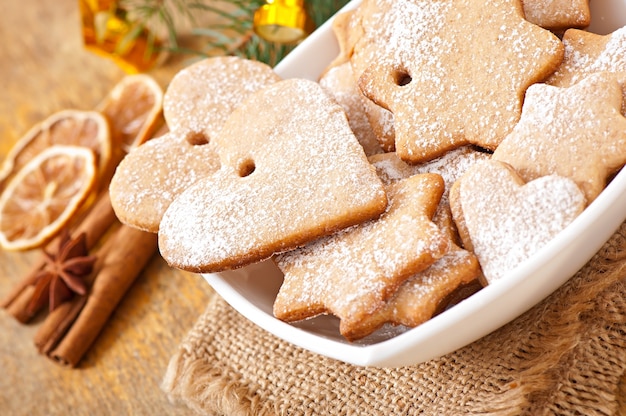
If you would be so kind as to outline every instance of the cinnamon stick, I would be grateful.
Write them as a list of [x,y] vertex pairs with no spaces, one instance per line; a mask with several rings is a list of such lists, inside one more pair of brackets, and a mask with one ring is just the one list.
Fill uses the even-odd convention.
[[76,296],[71,300],[63,303],[53,310],[46,318],[41,325],[34,337],[34,343],[40,353],[46,354],[52,350],[58,343],[73,323],[87,301],[87,296]]
[[8,313],[21,323],[26,323],[33,317],[28,311],[28,306],[30,302],[35,291],[35,287],[31,285],[26,286],[22,287],[20,292],[15,295],[11,302],[6,305],[6,309]]
[[[88,250],[92,249],[117,219],[110,202],[110,198],[108,192],[103,192],[99,197],[81,222],[71,232],[72,238],[83,232],[86,234],[86,245]],[[33,266],[24,278],[20,280],[0,303],[0,307],[6,309],[8,313],[22,323],[27,323],[34,315],[26,311],[26,307],[28,300],[32,294],[32,285],[38,272],[45,266],[45,257],[42,253],[40,259],[36,260]],[[49,251],[56,250],[59,239],[58,237],[47,244],[45,249]]]
[[75,367],[92,344],[131,285],[157,250],[157,235],[139,230],[123,224],[103,245],[96,255],[100,257],[94,271],[93,283],[82,307],[73,321],[72,314],[76,314],[78,300],[72,301],[63,311],[56,314],[50,314],[36,336],[36,342],[40,351],[61,365]]

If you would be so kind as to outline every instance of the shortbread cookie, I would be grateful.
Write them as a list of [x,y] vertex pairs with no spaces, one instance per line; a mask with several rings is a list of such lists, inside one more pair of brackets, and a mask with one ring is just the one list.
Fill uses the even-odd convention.
[[366,115],[373,131],[380,145],[384,151],[389,152],[395,151],[395,126],[393,113],[368,99],[365,102]]
[[[355,340],[365,337],[387,323],[409,327],[415,327],[425,322],[434,316],[442,307],[460,288],[467,287],[478,279],[481,275],[481,270],[476,256],[472,253],[453,245],[448,253],[425,270],[415,275],[400,286],[396,294],[390,299],[382,307],[352,326],[351,331],[343,334],[348,340]],[[476,288],[464,296],[474,293],[481,286],[472,286]],[[461,299],[457,299],[453,302],[458,303]]]
[[268,65],[234,57],[216,57],[199,61],[176,74],[164,94],[164,116],[170,130],[166,135],[148,142],[132,150],[117,168],[109,188],[111,202],[117,216],[123,223],[145,231],[157,233],[165,210],[178,194],[200,178],[213,174],[220,166],[219,158],[210,139],[215,134],[219,133],[226,118],[246,97],[266,85],[279,81],[278,77]]
[[183,69],[176,74],[169,85],[165,94],[163,106],[164,117],[170,130],[181,136],[185,136],[191,144],[203,144],[209,142],[212,136],[219,134],[222,126],[234,108],[240,104],[247,96],[263,87],[281,79],[270,66],[260,62],[232,56],[216,57],[204,59]]
[[[337,38],[340,49],[338,56],[330,63],[320,78],[320,82],[328,82],[327,77],[335,78],[340,77],[344,91],[358,96],[360,114],[359,117],[364,117],[368,121],[369,129],[378,142],[378,146],[386,152],[395,151],[395,133],[393,125],[393,116],[388,110],[384,109],[363,96],[356,84],[358,78],[367,66],[361,64],[361,60],[354,57],[354,46],[362,35],[361,15],[359,6],[355,9],[338,15],[333,22],[333,32]],[[330,74],[330,72],[340,66],[342,67],[339,73]],[[349,71],[351,79],[346,76]],[[358,56],[364,56],[363,52]],[[345,68],[349,64],[351,68]],[[352,82],[348,83],[349,78]]]
[[410,165],[399,159],[395,153],[387,153],[370,156],[369,160],[375,168],[383,183],[387,185],[423,173],[435,173],[441,175],[444,181],[445,188],[439,205],[432,220],[450,240],[450,249],[448,253],[428,268],[412,277],[400,286],[396,294],[380,308],[354,325],[352,331],[345,336],[352,340],[362,338],[386,323],[414,327],[424,322],[451,303],[458,303],[481,288],[482,273],[476,257],[472,253],[457,246],[460,241],[450,210],[447,194],[449,189],[458,178],[477,161],[489,159],[490,155],[477,150],[470,145],[450,151],[440,158],[427,163],[416,165]]
[[163,257],[174,267],[197,272],[213,272],[240,266],[268,258],[275,253],[291,249],[346,227],[378,217],[387,208],[387,198],[383,187],[350,128],[343,110],[316,82],[300,79],[290,79],[275,83],[252,95],[235,110],[225,123],[219,136],[213,137],[223,166],[214,175],[200,180],[177,197],[165,212],[159,232],[159,246]]
[[493,159],[506,162],[513,166],[525,182],[547,175],[555,174],[573,179],[583,191],[587,199],[587,203],[591,203],[604,188],[609,177],[626,163],[626,119],[620,112],[622,105],[622,91],[614,75],[609,73],[597,73],[589,76],[571,87],[561,88],[543,84],[537,84],[528,89],[520,122],[493,154]]
[[458,190],[450,193],[454,218],[464,222],[467,235],[461,234],[466,247],[471,246],[480,263],[486,281],[490,284],[500,279],[543,247],[576,218],[585,208],[585,196],[571,179],[554,175],[544,176],[527,183],[523,181],[510,165],[496,160],[480,161],[471,167],[455,185]]
[[353,48],[362,31],[359,20],[359,15],[353,10],[342,12],[335,16],[332,22],[332,30],[338,43],[339,49],[339,54],[329,65],[325,71],[343,64],[349,62],[353,52]]
[[621,112],[626,115],[626,26],[607,35],[599,35],[581,30],[572,29],[565,32],[562,40],[565,47],[564,60],[555,73],[546,80],[547,84],[563,87],[568,87],[579,82],[585,77],[591,74],[601,72],[608,72],[615,73],[624,91],[624,100]]
[[[356,89],[356,82],[370,62],[376,61],[376,57],[385,46],[377,43],[372,42],[367,48],[363,46],[362,38],[364,34],[364,28],[362,24],[362,6],[359,6],[343,19],[344,22],[340,24],[341,30],[335,30],[334,32],[338,39],[340,46],[340,54],[329,67],[332,67],[349,60],[352,70]],[[395,150],[395,137],[394,118],[391,112],[368,99],[364,97],[364,111],[373,132],[382,148],[386,152],[391,152]],[[357,52],[355,49],[357,42],[361,42],[362,45]]]
[[398,158],[395,153],[387,153],[370,156],[368,159],[376,169],[378,175],[384,184],[389,184],[401,179],[407,178],[416,174],[427,173],[438,173],[444,180],[445,188],[440,203],[433,220],[439,226],[442,231],[446,232],[455,244],[461,244],[457,229],[452,217],[449,204],[449,192],[453,185],[464,173],[470,167],[479,160],[485,160],[490,158],[490,154],[477,150],[472,146],[465,146],[450,151],[438,158],[426,163],[415,165],[410,165]]
[[524,13],[527,20],[544,28],[557,32],[562,32],[567,29],[572,28],[583,28],[589,25],[591,21],[591,15],[589,5],[589,0],[522,0]]
[[172,131],[160,137],[152,139],[130,152],[119,165],[109,187],[112,205],[117,216],[121,222],[142,230],[154,233],[158,232],[160,222],[165,211],[175,197],[196,181],[212,174],[220,168],[219,157],[213,144],[193,145],[188,142],[185,136],[178,136]]
[[387,184],[421,173],[426,173],[430,172],[439,174],[443,177],[446,189],[443,196],[445,198],[449,189],[452,185],[467,169],[480,160],[486,160],[490,158],[492,154],[481,151],[472,146],[464,146],[448,152],[438,158],[422,164],[412,165],[407,163],[402,160],[394,153],[388,153],[373,155],[368,158],[371,164],[375,167],[377,172],[383,183]]
[[357,87],[350,62],[345,63],[331,68],[319,79],[320,85],[325,88],[328,94],[335,98],[337,102],[341,105],[346,113],[350,126],[353,132],[367,155],[382,153],[383,150],[369,122],[366,112],[367,100]]
[[[447,253],[450,244],[448,239],[431,220],[443,191],[443,180],[438,174],[422,174],[386,186],[390,206],[380,218],[339,232],[298,249],[278,255],[273,259],[284,274],[284,280],[274,304],[274,313],[277,318],[290,322],[328,313],[335,315],[341,320],[340,331],[344,336],[349,336],[362,319],[382,307],[404,281],[413,275],[425,269]],[[369,330],[360,329],[359,334]]]
[[393,113],[394,119],[396,152],[401,159],[411,163],[418,163],[438,157],[448,150],[468,144],[474,144],[493,151],[519,120],[524,94],[528,86],[549,76],[561,62],[563,55],[563,45],[554,34],[531,23],[524,19],[521,4],[515,0],[505,0],[496,2],[448,0],[370,0],[362,4],[364,34],[355,46],[355,57],[361,48],[371,48],[372,42],[384,46],[374,60],[368,62],[368,67],[359,79],[359,86],[366,96]]

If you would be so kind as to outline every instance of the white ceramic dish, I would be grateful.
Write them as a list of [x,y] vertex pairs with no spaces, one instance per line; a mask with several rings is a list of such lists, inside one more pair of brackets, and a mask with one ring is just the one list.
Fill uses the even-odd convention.
[[[457,305],[414,329],[406,330],[391,327],[380,331],[356,343],[349,343],[338,333],[338,320],[329,316],[318,317],[296,324],[287,324],[274,318],[272,314],[273,301],[282,281],[282,275],[270,261],[223,273],[203,275],[209,284],[231,305],[244,316],[262,328],[291,343],[316,353],[355,365],[389,367],[411,365],[435,358],[465,346],[507,323],[526,311],[553,292],[586,263],[626,218],[626,170],[622,170],[595,201],[570,225],[543,249],[509,273],[507,277],[489,286]],[[315,80],[328,63],[338,54],[338,48],[329,21],[314,33],[275,68],[282,77],[302,77]],[[596,33],[608,33],[626,24],[626,0],[598,0],[591,2],[594,21],[592,28]],[[347,4],[346,9],[356,7],[357,1]]]

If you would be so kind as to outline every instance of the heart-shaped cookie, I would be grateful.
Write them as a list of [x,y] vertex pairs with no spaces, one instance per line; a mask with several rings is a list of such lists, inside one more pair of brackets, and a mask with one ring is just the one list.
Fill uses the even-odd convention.
[[185,189],[200,178],[211,175],[220,168],[219,158],[213,144],[193,145],[188,142],[185,136],[178,136],[172,131],[162,136],[155,138],[132,150],[119,164],[109,187],[112,206],[120,221],[135,228],[154,233],[158,232],[160,222],[165,211],[173,199]]
[[210,137],[218,134],[229,115],[247,96],[263,87],[280,79],[268,65],[236,57],[216,57],[199,61],[176,74],[165,93],[163,105],[165,119],[171,132],[133,149],[119,165],[112,179],[109,189],[112,205],[120,221],[135,228],[154,233],[158,231],[163,214],[173,199],[185,189],[200,178],[211,175],[220,167],[219,158]]
[[606,72],[598,72],[590,75],[570,87],[562,88],[544,84],[535,84],[528,89],[520,121],[493,154],[493,158],[510,164],[526,182],[545,175],[554,174],[573,179],[584,192],[589,205],[603,190],[609,178],[626,163],[626,118],[621,113],[623,94],[617,79],[620,75]]
[[164,117],[170,130],[175,132],[180,136],[185,136],[191,144],[201,144],[209,142],[213,136],[218,135],[225,121],[233,110],[249,95],[269,84],[280,80],[279,76],[267,65],[260,62],[232,56],[206,58],[183,69],[176,74],[170,83],[164,96],[163,111]]
[[197,272],[214,272],[262,260],[277,252],[288,250],[335,231],[379,216],[387,207],[387,198],[383,186],[350,128],[343,109],[327,95],[318,83],[301,79],[289,79],[271,85],[252,95],[234,111],[223,126],[221,134],[213,139],[219,152],[222,168],[213,175],[199,181],[176,198],[165,213],[159,232],[159,246],[163,257],[174,267]]
[[576,184],[570,179],[554,175],[547,176],[525,183],[510,165],[496,160],[480,161],[469,169],[455,185],[450,193],[451,205],[455,221],[465,225],[458,227],[465,247],[472,248],[479,261],[487,282],[493,283],[542,248],[578,216],[585,208],[585,197]]

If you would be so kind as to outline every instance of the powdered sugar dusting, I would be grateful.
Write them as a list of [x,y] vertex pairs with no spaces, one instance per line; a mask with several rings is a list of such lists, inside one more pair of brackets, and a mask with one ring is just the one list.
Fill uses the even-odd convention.
[[178,72],[171,82],[164,96],[163,108],[164,116],[169,128],[182,134],[187,133],[203,133],[210,137],[218,134],[223,124],[230,114],[247,96],[269,84],[280,79],[269,66],[258,62],[236,57],[215,57],[203,60],[185,68]]
[[[358,60],[369,60],[360,84],[366,95],[390,109],[395,115],[396,145],[403,159],[419,162],[433,158],[447,150],[465,143],[473,143],[493,150],[519,119],[522,97],[527,86],[546,75],[547,71],[561,59],[562,45],[554,35],[525,21],[511,2],[481,0],[469,2],[435,1],[408,2],[395,0],[386,14],[372,13],[371,22],[364,18],[364,26],[370,28],[370,38],[381,37],[378,43],[368,40],[362,41],[367,45],[385,43],[377,55],[370,53]],[[407,85],[396,85],[397,72],[406,73],[411,79]],[[459,61],[466,51],[472,51],[472,62]]]
[[565,51],[563,63],[548,81],[552,85],[567,87],[577,83],[590,74],[601,72],[609,72],[619,74],[621,83],[626,82],[626,26],[608,35],[603,36],[578,30],[571,30],[566,33],[563,40]]
[[597,73],[568,88],[562,88],[541,84],[533,85],[528,91],[521,120],[510,135],[505,139],[494,153],[493,158],[509,163],[516,168],[525,181],[551,174],[556,174],[573,179],[584,191],[589,202],[593,201],[604,187],[607,176],[623,165],[626,160],[626,120],[619,112],[621,106],[622,96],[621,90],[615,79],[608,73]]
[[367,155],[382,153],[381,147],[373,131],[367,116],[365,100],[367,100],[357,88],[352,69],[349,63],[344,64],[331,68],[319,81],[320,85],[325,88],[328,93],[335,98],[345,111],[351,128]]
[[410,165],[398,158],[395,153],[388,153],[372,156],[368,159],[376,169],[377,173],[383,182],[386,184],[421,173],[436,173],[442,176],[447,191],[451,187],[454,182],[470,167],[479,160],[485,160],[490,158],[490,154],[476,150],[470,146],[464,146],[445,153],[445,154],[431,161],[415,165]]
[[[386,193],[349,127],[343,109],[325,94],[319,84],[311,81],[292,79],[274,84],[252,96],[236,109],[223,127],[222,134],[214,139],[222,161],[222,168],[213,177],[202,180],[179,196],[168,209],[162,221],[159,242],[163,256],[178,267],[206,271],[216,271],[269,257],[275,252],[287,249],[333,231],[377,216],[386,206]],[[250,175],[242,175],[241,170],[246,164],[253,168]],[[259,115],[251,121],[251,114]]]
[[399,289],[397,294],[388,304],[386,313],[393,313],[394,321],[406,325],[413,326],[430,318],[443,298],[462,284],[470,282],[478,276],[480,272],[477,261],[473,254],[457,247],[453,247],[448,253],[424,271],[417,274],[410,279]]
[[410,165],[399,159],[395,153],[388,153],[371,156],[369,159],[383,183],[388,184],[417,174],[428,173],[435,173],[441,175],[444,181],[445,187],[434,221],[442,230],[446,231],[453,241],[458,241],[458,234],[450,212],[449,193],[452,186],[465,172],[478,161],[490,159],[490,154],[476,150],[471,146],[465,146],[450,151],[438,158],[426,163],[415,165]]
[[479,162],[465,174],[461,181],[460,198],[464,220],[474,247],[474,252],[478,258],[485,276],[490,283],[500,278],[542,248],[582,212],[585,204],[585,198],[575,183],[569,179],[553,175],[542,177],[524,185],[513,172],[498,161]]
[[157,233],[162,216],[169,205],[183,190],[200,179],[210,175],[219,169],[220,165],[218,156],[214,146],[210,144],[195,146],[188,143],[184,137],[177,136],[173,131],[165,135],[151,140],[131,151],[119,165],[110,185],[111,202],[118,216],[126,222],[138,228]]
[[[618,79],[622,84],[626,84],[626,26],[608,35],[603,36],[574,29],[567,31],[562,41],[565,47],[565,54],[563,62],[556,72],[546,81],[550,84],[565,88],[578,83],[591,74],[602,72],[610,72],[618,75]],[[626,114],[626,99],[622,105],[622,113]],[[624,89],[624,97],[626,98],[626,89]]]
[[558,28],[581,27],[588,25],[590,17],[589,8],[588,4],[589,0],[524,0],[523,5],[525,16],[531,22],[543,27],[550,28]]
[[432,175],[412,177],[387,187],[390,203],[387,211],[377,220],[362,224],[317,241],[297,250],[276,256],[276,262],[286,276],[275,303],[275,314],[287,319],[292,313],[301,318],[304,313],[298,305],[311,305],[324,304],[328,310],[342,319],[342,325],[356,321],[380,306],[381,302],[391,295],[398,285],[414,273],[428,266],[447,252],[449,241],[429,219],[439,199],[430,200],[441,193],[442,185],[438,180],[433,182]]

